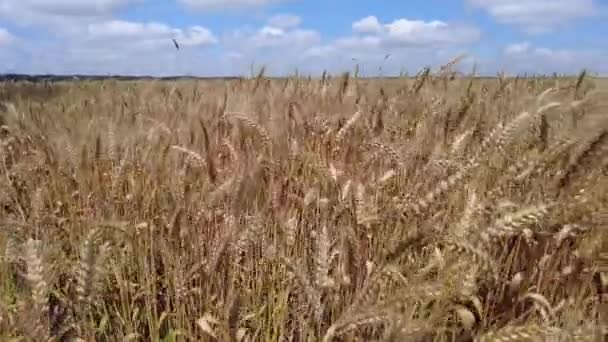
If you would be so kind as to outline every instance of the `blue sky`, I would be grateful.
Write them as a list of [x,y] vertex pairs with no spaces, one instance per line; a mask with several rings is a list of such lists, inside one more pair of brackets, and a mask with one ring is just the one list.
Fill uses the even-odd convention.
[[[137,74],[158,75],[187,74],[204,76],[247,75],[254,68],[265,65],[271,74],[280,75],[295,72],[318,74],[325,70],[335,73],[351,70],[359,62],[362,73],[370,75],[397,74],[401,71],[414,73],[424,66],[436,67],[463,53],[468,57],[459,65],[465,72],[475,66],[480,73],[491,74],[501,71],[512,73],[575,73],[584,68],[602,74],[608,74],[608,0],[428,0],[424,1],[266,0],[0,0],[0,72],[39,73]],[[180,51],[173,47],[172,38],[180,43]]]

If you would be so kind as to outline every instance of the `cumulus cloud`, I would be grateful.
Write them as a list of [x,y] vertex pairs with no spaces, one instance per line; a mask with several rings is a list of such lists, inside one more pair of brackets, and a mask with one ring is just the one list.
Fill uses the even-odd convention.
[[0,27],[0,46],[7,46],[9,45],[15,41],[15,37],[7,30],[3,28]]
[[334,43],[337,47],[348,48],[380,48],[384,49],[407,48],[435,48],[476,42],[480,37],[480,33],[478,29],[471,26],[450,24],[440,21],[428,21],[404,19],[398,19],[386,24],[381,24],[375,16],[369,16],[353,23],[352,28],[354,35],[349,37],[339,38]]
[[335,71],[353,70],[355,64],[359,65],[360,75],[399,74],[406,64],[409,72],[416,72],[423,67],[441,65],[462,53],[461,49],[467,44],[475,42],[479,39],[480,34],[478,30],[473,27],[450,24],[439,21],[424,21],[418,20],[398,19],[383,25],[375,16],[369,16],[357,21],[352,24],[353,34],[310,47],[300,56],[305,59],[309,69],[317,72],[324,69]]
[[224,39],[225,45],[236,50],[250,50],[273,48],[285,48],[290,51],[295,51],[299,49],[309,47],[320,42],[321,38],[320,33],[314,30],[299,28],[290,29],[267,25],[253,31],[245,29],[235,30]]
[[365,50],[382,48],[383,41],[381,37],[373,35],[365,35],[363,36],[357,36],[340,38],[335,40],[333,44],[337,49],[342,50],[346,49],[351,50],[365,49]]
[[81,30],[83,26],[90,22],[110,19],[113,13],[128,6],[143,2],[144,0],[30,0],[0,0],[0,18],[3,17],[17,25],[22,26],[39,26],[53,29],[53,33],[60,31],[62,32],[77,31]]
[[209,45],[217,43],[217,38],[206,28],[199,26],[195,26],[184,29],[174,28],[162,23],[154,22],[145,23],[114,20],[110,21],[89,24],[85,39],[86,43],[99,44],[106,46],[117,45],[126,45],[130,48],[156,48],[162,46],[168,46],[171,39],[178,39],[180,46],[200,46]]
[[[184,28],[176,28],[163,23],[155,22],[134,22],[115,20],[92,23],[80,34],[71,35],[62,41],[63,49],[67,60],[61,64],[72,63],[88,72],[116,70],[121,73],[132,74],[143,74],[183,73],[189,67],[200,66],[201,61],[193,61],[206,53],[206,47],[216,44],[218,40],[209,29],[199,26],[195,26]],[[173,46],[172,39],[176,39],[182,49],[177,52]]]
[[0,15],[9,18],[16,22],[35,22],[35,20],[43,20],[46,18],[64,18],[95,17],[109,15],[114,11],[144,0],[86,0],[88,1],[77,0],[0,0]]
[[102,14],[108,14],[117,9],[139,1],[140,0],[90,0],[86,1],[78,0],[22,0],[18,1],[8,0],[0,1],[0,8],[7,9],[17,9],[35,12],[66,16],[94,16]]
[[[9,53],[1,53],[0,64],[8,65],[8,69],[29,73],[86,73],[101,74],[110,73],[133,74],[151,74],[178,73],[192,66],[203,68],[201,55],[207,55],[207,47],[218,43],[218,40],[210,30],[202,26],[174,27],[161,22],[136,22],[113,19],[118,10],[146,0],[0,0],[0,17],[8,18],[17,25],[36,26],[45,31],[43,35],[38,31],[27,39],[19,39]],[[11,35],[1,30],[0,41],[16,40]],[[176,39],[182,48],[179,52],[174,49],[172,39]],[[186,60],[183,64],[180,59]]]
[[442,21],[435,20],[431,21],[413,20],[401,18],[389,23],[383,24],[374,16],[368,16],[357,21],[352,24],[352,28],[355,33],[368,35],[362,39],[362,43],[370,42],[370,35],[378,36],[376,40],[382,41],[385,44],[404,46],[432,46],[469,43],[478,40],[480,36],[479,30],[471,26],[449,24]]
[[234,30],[224,35],[222,41],[222,47],[229,52],[229,60],[235,70],[240,70],[241,74],[249,71],[252,63],[266,65],[268,74],[282,74],[291,72],[307,63],[306,50],[322,44],[322,37],[318,31],[295,26],[284,27],[284,25],[273,26],[271,18],[264,26],[257,28],[242,28]]
[[435,20],[428,22],[417,20],[398,19],[388,24],[384,25],[388,42],[399,45],[430,46],[458,44],[467,44],[478,40],[480,36],[480,32],[475,28],[467,26],[451,25],[444,22]]
[[[75,73],[96,74],[157,75],[186,74],[190,72],[221,73],[230,67],[209,48],[219,42],[210,30],[201,26],[175,27],[159,22],[134,22],[117,20],[93,21],[83,26],[77,31],[59,33],[45,39],[30,38],[17,46],[11,57],[0,58],[0,62],[12,62],[16,71],[28,73],[46,73],[69,74]],[[176,39],[182,48],[178,51],[174,48],[172,39]]]
[[593,0],[536,0],[532,1],[526,0],[467,0],[471,6],[485,10],[499,21],[503,23],[517,25],[532,33],[539,33],[548,31],[564,23],[577,19],[594,15],[598,12],[597,6]]
[[[480,37],[479,30],[471,26],[451,24],[440,21],[428,21],[404,19],[398,19],[388,23],[381,23],[375,16],[369,16],[352,23],[352,35],[338,38],[332,41],[313,46],[306,50],[303,55],[320,65],[336,68],[352,67],[354,63],[360,64],[362,74],[372,74],[380,72],[399,73],[403,67],[402,63],[406,60],[410,70],[416,70],[426,66],[433,66],[445,63],[453,57],[462,53],[461,49],[468,44],[478,41]],[[388,54],[391,58],[387,59]]]
[[[334,73],[354,70],[355,66],[358,66],[359,74],[364,76],[391,75],[397,75],[404,71],[412,74],[417,72],[424,67],[429,66],[434,68],[447,62],[452,59],[460,53],[459,49],[449,48],[439,50],[431,48],[426,49],[412,48],[389,49],[378,45],[377,37],[368,36],[356,41],[351,38],[345,38],[326,44],[310,48],[305,52],[306,63],[302,70],[318,73],[327,70]],[[364,43],[358,47],[357,43]]]
[[196,10],[207,10],[230,9],[234,9],[251,8],[262,7],[271,5],[287,0],[177,0],[177,2],[183,5]]
[[555,72],[562,73],[578,73],[583,68],[603,74],[607,73],[608,69],[603,62],[608,58],[608,52],[595,49],[559,49],[540,46],[535,46],[528,42],[510,44],[506,47],[500,62],[489,66],[499,70],[505,70],[512,73],[520,73],[524,72],[542,74],[546,74]]
[[531,43],[529,42],[523,42],[519,43],[513,43],[508,45],[505,49],[505,53],[509,55],[513,55],[525,53],[529,51],[531,47]]
[[382,29],[381,24],[375,16],[368,16],[357,21],[352,24],[352,28],[354,32],[361,33],[380,33]]
[[[96,44],[76,43],[65,41],[55,41],[28,45],[23,52],[14,53],[15,58],[10,59],[15,65],[14,69],[21,73],[51,74],[93,74],[152,75],[156,76],[188,74],[203,75],[222,75],[231,73],[231,66],[212,49],[200,48],[183,48],[177,52],[170,42],[155,48],[138,46],[130,47],[126,44],[119,45],[111,44]],[[1,55],[0,63],[5,56]]]
[[[160,75],[178,74],[221,75],[247,74],[252,63],[267,65],[269,74],[287,74],[298,68],[303,73],[319,73],[326,69],[332,72],[351,70],[358,63],[362,74],[398,74],[404,66],[412,73],[425,66],[437,67],[463,52],[476,53],[466,49],[481,39],[481,32],[474,26],[436,20],[421,20],[402,18],[384,22],[371,15],[352,22],[350,33],[330,40],[313,28],[303,27],[300,16],[285,13],[270,16],[264,24],[254,27],[239,27],[231,31],[224,31],[220,37],[203,25],[180,27],[159,21],[143,22],[120,20],[114,14],[124,7],[146,0],[0,0],[0,17],[11,18],[17,24],[42,25],[45,35],[28,34],[29,38],[15,36],[6,29],[0,28],[0,71],[13,70],[20,72],[45,73],[141,74]],[[527,41],[520,41],[503,47],[479,62],[487,73],[503,70],[518,72],[577,72],[581,68],[602,67],[608,56],[606,49],[561,49],[535,45]],[[499,20],[519,25],[529,30],[534,27],[550,28],[557,25],[560,20],[566,21],[592,14],[596,6],[591,0],[520,1],[510,0],[465,0],[476,7],[483,9]],[[289,0],[175,0],[190,8],[204,10],[234,8],[258,8]],[[173,46],[172,39],[176,39],[182,48],[178,52]]]
[[20,58],[18,50],[20,46],[19,46],[17,37],[15,36],[5,28],[0,27],[0,51],[3,51],[0,54],[0,73],[15,72],[17,62]]
[[290,14],[279,14],[272,17],[268,20],[268,24],[273,27],[281,28],[285,29],[289,28],[298,27],[302,23],[302,19],[298,16]]

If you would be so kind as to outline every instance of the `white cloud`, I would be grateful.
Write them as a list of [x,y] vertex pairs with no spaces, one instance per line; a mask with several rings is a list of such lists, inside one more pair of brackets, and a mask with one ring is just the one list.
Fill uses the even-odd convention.
[[0,46],[7,46],[14,42],[16,39],[9,31],[1,27],[0,28]]
[[353,23],[352,26],[353,31],[360,33],[381,33],[382,28],[378,20],[375,16],[369,16]]
[[275,27],[268,26],[264,26],[266,27],[261,28],[254,38],[254,39],[267,40],[274,40],[278,38],[282,38],[285,36],[285,32],[283,29]]
[[163,35],[165,39],[171,38],[173,31],[170,27],[164,24],[152,22],[150,23],[143,23],[114,20],[105,22],[90,24],[88,27],[88,35],[93,38],[112,39],[144,39],[150,37],[156,38]]
[[[19,39],[9,53],[0,53],[0,65],[8,65],[4,69],[30,73],[84,73],[103,74],[107,73],[130,74],[166,74],[186,73],[190,67],[200,70],[206,69],[208,64],[214,66],[215,70],[221,70],[222,59],[210,64],[208,46],[217,44],[218,40],[210,30],[202,26],[176,27],[159,22],[133,22],[113,19],[114,12],[131,4],[146,0],[0,0],[0,15],[9,18],[18,25],[28,25],[41,26],[30,39]],[[176,39],[181,47],[180,51],[175,50],[172,39]],[[7,33],[0,33],[3,41],[7,40]]]
[[577,73],[583,68],[603,74],[607,74],[608,70],[604,62],[608,57],[608,52],[595,49],[582,49],[552,48],[540,46],[534,46],[528,42],[509,44],[504,51],[504,55],[500,58],[498,63],[492,63],[487,65],[498,70],[505,70],[511,73],[521,73],[526,72],[536,74],[549,74],[554,72],[563,73]]
[[319,73],[326,69],[333,73],[348,71],[354,71],[355,65],[359,65],[359,75],[376,76],[380,74],[387,75],[397,75],[405,69],[411,74],[417,72],[422,68],[426,66],[434,67],[444,64],[459,53],[458,49],[447,48],[443,51],[445,56],[440,54],[437,50],[432,48],[424,49],[410,47],[394,49],[378,44],[378,37],[367,36],[357,40],[350,38],[343,38],[324,45],[316,46],[306,50],[305,54],[306,60],[304,70]]
[[181,46],[202,46],[214,44],[218,43],[217,39],[210,30],[204,27],[198,26],[192,26],[186,30],[178,32],[176,38]]
[[[480,37],[480,33],[475,27],[447,23],[440,21],[427,21],[403,19],[398,19],[388,23],[381,23],[375,16],[369,16],[357,21],[352,24],[353,35],[341,37],[332,41],[310,47],[301,55],[308,60],[310,67],[316,65],[330,69],[338,69],[352,68],[355,63],[359,64],[361,74],[378,74],[378,72],[398,74],[404,66],[402,63],[406,64],[410,71],[414,72],[425,66],[436,66],[445,63],[455,56],[461,54],[463,49],[467,44],[476,42]],[[386,55],[391,55],[387,60]]]
[[475,8],[483,9],[502,23],[517,25],[523,27],[527,31],[531,33],[539,33],[548,31],[567,22],[580,18],[595,15],[598,11],[597,6],[593,0],[467,0],[469,4]]
[[[20,41],[9,58],[0,53],[0,66],[4,63],[21,72],[28,73],[46,73],[71,74],[75,73],[96,74],[144,74],[155,75],[186,74],[190,72],[221,73],[231,69],[228,62],[218,57],[209,47],[218,43],[218,39],[206,27],[196,26],[180,28],[157,22],[134,22],[115,20],[97,21],[80,26],[78,30],[57,33],[49,38],[32,38]],[[178,52],[175,48],[171,39],[176,39],[181,48]]]
[[531,47],[531,43],[529,42],[520,42],[522,43],[517,43],[509,44],[505,49],[505,53],[511,55],[520,54],[525,53],[529,51]]
[[44,0],[0,0],[0,14],[9,17],[17,17],[21,15],[34,16],[80,17],[91,17],[107,15],[116,10],[141,1],[143,0]]
[[[292,29],[288,29],[270,26],[265,26],[255,31],[245,30],[237,30],[233,32],[224,39],[224,44],[235,50],[248,51],[260,49],[275,48],[284,48],[288,51],[294,51],[312,46],[319,43],[322,39],[318,31],[298,28]],[[264,52],[269,54],[269,51]]]
[[382,47],[387,48],[401,48],[414,47],[423,48],[438,47],[471,43],[477,41],[480,37],[480,33],[478,29],[472,26],[449,24],[438,20],[428,22],[420,20],[398,19],[386,24],[382,24],[373,16],[369,16],[353,23],[352,28],[355,34],[354,36],[338,39],[335,44],[345,47],[351,47],[378,48]]
[[[51,42],[31,42],[23,49],[14,53],[13,57],[8,59],[0,53],[0,62],[5,61],[14,63],[13,69],[20,73],[53,74],[101,74],[144,75],[178,75],[182,74],[215,75],[230,74],[232,70],[228,59],[220,58],[219,54],[211,49],[199,48],[183,48],[179,51],[175,50],[171,43],[153,48],[149,47],[123,45],[74,43],[62,41]],[[0,72],[2,68],[2,63],[0,63]]]
[[156,48],[164,46],[170,46],[172,39],[177,39],[180,46],[200,46],[209,45],[217,43],[217,38],[206,28],[199,26],[195,26],[185,29],[173,28],[165,24],[155,22],[143,23],[114,20],[98,23],[93,23],[88,25],[87,33],[84,40],[89,43],[96,44],[101,44],[104,46],[120,46],[127,45],[130,49],[139,48]]
[[86,1],[78,0],[19,0],[20,5],[30,9],[33,11],[42,12],[52,14],[70,16],[93,16],[101,14],[107,14],[121,7],[123,7],[135,2],[132,0],[90,0]]
[[476,28],[465,26],[450,25],[444,22],[435,20],[435,21],[426,22],[419,20],[398,19],[389,24],[384,25],[388,42],[399,45],[420,46],[429,46],[459,44],[464,44],[476,41],[480,38],[480,33]]
[[[467,44],[475,42],[480,38],[480,32],[474,27],[453,24],[437,21],[427,21],[400,19],[387,23],[381,23],[375,16],[369,16],[355,22],[351,26],[353,33],[330,41],[321,41],[304,49],[294,57],[288,56],[284,53],[277,56],[280,61],[286,60],[300,63],[300,70],[319,73],[326,69],[335,72],[340,72],[353,69],[356,63],[360,68],[360,74],[376,75],[380,72],[385,73],[398,74],[406,65],[410,72],[415,72],[425,66],[437,66],[445,63],[455,56],[462,53]],[[290,50],[291,45],[287,43],[286,48]],[[385,57],[390,54],[390,58]]]
[[[224,33],[220,40],[209,29],[200,26],[177,27],[161,22],[135,22],[113,19],[111,14],[69,19],[67,24],[47,26],[51,35],[44,38],[31,38],[10,54],[0,54],[0,63],[7,70],[30,73],[138,74],[161,75],[181,74],[214,75],[231,75],[248,74],[252,63],[256,66],[265,65],[269,74],[277,75],[291,73],[297,68],[303,73],[319,73],[326,69],[332,72],[341,72],[352,68],[355,62],[351,58],[356,58],[361,65],[361,74],[375,74],[381,65],[385,72],[398,73],[405,62],[411,71],[427,65],[444,62],[445,58],[436,54],[436,46],[451,53],[450,47],[457,43],[469,41],[471,37],[463,37],[458,30],[459,26],[446,23],[402,20],[365,27],[353,24],[351,35],[324,42],[321,32],[301,26],[301,19],[295,15],[283,14],[268,18],[264,26],[250,28],[245,27]],[[176,39],[182,48],[177,52],[173,46],[172,38]],[[446,40],[446,33],[450,29],[457,34]],[[391,59],[384,60],[385,53],[391,53]]]
[[314,46],[309,48],[305,50],[304,55],[306,57],[311,57],[315,58],[318,57],[322,58],[330,56],[330,55],[336,51],[336,47],[332,45],[320,45],[318,46]]
[[[30,34],[28,39],[14,36],[5,29],[0,28],[0,71],[43,73],[139,74],[160,75],[182,74],[213,75],[229,75],[248,74],[252,63],[257,66],[267,65],[269,75],[292,73],[297,67],[301,73],[319,73],[326,69],[334,73],[351,70],[359,63],[361,75],[398,74],[404,66],[411,74],[426,66],[436,67],[464,52],[479,58],[466,49],[481,38],[480,30],[472,26],[436,20],[424,21],[404,18],[383,22],[372,15],[351,23],[351,33],[334,39],[324,39],[319,31],[301,26],[302,18],[292,14],[283,14],[267,17],[266,23],[257,27],[244,27],[222,33],[221,39],[204,26],[179,27],[160,22],[135,22],[116,19],[113,13],[123,6],[144,0],[93,0],[89,2],[73,0],[0,0],[0,15],[6,15],[6,9],[18,9],[13,19],[43,25],[45,35]],[[503,70],[517,72],[576,72],[585,67],[592,71],[607,72],[604,61],[608,58],[608,49],[562,49],[535,45],[527,41],[519,41],[497,50],[493,56],[481,56],[480,69],[487,73]],[[287,0],[242,0],[225,2],[182,0],[205,5],[199,8],[250,6],[262,6]],[[181,49],[176,52],[172,42],[173,37],[179,42]],[[463,63],[463,71],[470,67]],[[484,0],[466,0],[480,3]],[[54,4],[62,5],[50,8]]]
[[285,28],[268,25],[255,29],[243,28],[232,31],[225,35],[222,40],[222,48],[228,51],[229,57],[225,59],[231,62],[232,69],[239,70],[239,74],[249,74],[251,63],[267,66],[267,72],[271,74],[282,74],[293,72],[297,67],[302,67],[308,63],[308,58],[306,51],[322,43],[322,38],[320,33],[314,30],[303,28]]
[[355,50],[364,49],[378,49],[382,48],[383,40],[379,36],[369,35],[364,36],[356,37],[355,36],[336,39],[333,44],[336,48],[341,49]]
[[62,33],[82,30],[83,26],[91,22],[110,19],[114,12],[127,7],[131,5],[144,2],[146,0],[30,0],[0,0],[0,18],[5,18],[20,26],[37,26],[52,29],[51,33],[63,32]]
[[229,9],[233,9],[252,8],[268,6],[285,0],[176,0],[181,4],[196,10],[208,10]]
[[302,20],[299,16],[288,14],[279,14],[272,17],[268,20],[268,25],[271,26],[284,29],[297,27],[301,24]]
[[10,73],[15,72],[15,68],[18,60],[20,60],[18,50],[19,46],[17,37],[16,37],[6,29],[0,27],[0,51],[2,51],[0,54],[0,74],[5,73]]

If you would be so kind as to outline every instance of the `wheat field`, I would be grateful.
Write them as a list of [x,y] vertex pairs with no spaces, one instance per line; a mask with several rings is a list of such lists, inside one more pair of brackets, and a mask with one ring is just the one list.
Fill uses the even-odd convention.
[[0,83],[0,341],[606,341],[608,317],[608,96],[598,82],[582,73],[578,78],[539,77],[479,79],[425,69],[415,77],[394,79],[361,79],[348,74],[311,79],[299,77],[272,79],[263,76],[227,81],[87,81],[46,84]]

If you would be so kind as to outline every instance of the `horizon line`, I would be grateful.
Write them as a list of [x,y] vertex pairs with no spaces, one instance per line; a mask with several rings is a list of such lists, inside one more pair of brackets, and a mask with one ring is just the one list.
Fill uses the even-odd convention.
[[[259,75],[244,76],[246,75],[216,75],[212,76],[182,75],[169,75],[159,76],[140,74],[83,74],[79,73],[65,74],[41,73],[0,73],[0,81],[15,80],[40,79],[46,78],[67,80],[100,79],[153,79],[160,80],[183,79],[248,79],[257,77]],[[383,75],[356,75],[351,71],[345,71],[332,74],[328,72],[324,75],[335,77],[342,76],[348,73],[353,77],[361,79],[387,79],[410,78],[415,77],[417,74]],[[505,77],[516,78],[514,77],[527,78],[546,78],[553,77],[566,78],[579,76],[582,73],[571,74],[561,73],[539,74],[529,73],[528,72],[516,74],[506,74]],[[264,78],[273,79],[282,79],[294,77],[303,78],[321,78],[323,74],[313,76],[312,74],[296,74],[276,75],[263,75]],[[499,78],[500,72],[493,74],[479,74],[473,75],[464,73],[460,73],[459,78]],[[608,75],[594,73],[587,73],[587,77],[600,78],[608,77]]]

